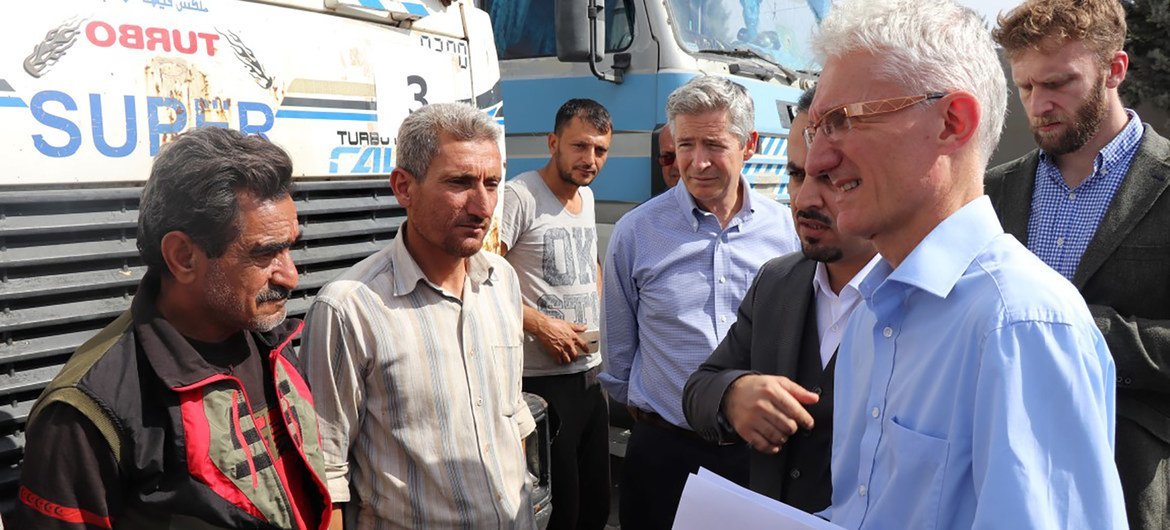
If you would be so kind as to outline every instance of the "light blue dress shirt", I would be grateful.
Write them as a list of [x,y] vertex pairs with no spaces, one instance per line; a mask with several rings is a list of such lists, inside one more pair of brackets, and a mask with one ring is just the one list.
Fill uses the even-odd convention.
[[723,229],[715,216],[698,208],[682,183],[634,209],[620,219],[612,235],[604,262],[602,316],[602,345],[604,370],[598,378],[614,400],[655,412],[674,425],[689,428],[681,409],[682,390],[689,376],[709,357],[736,318],[736,311],[751,282],[764,261],[799,249],[789,209],[747,188],[744,179],[739,182],[745,191],[742,208]]
[[832,521],[849,529],[1123,529],[1127,527],[1121,488],[1113,458],[1115,368],[1110,353],[1081,296],[1071,284],[1002,230],[988,198],[983,196],[960,209],[936,227],[895,270],[883,259],[860,285],[865,303],[854,312],[838,355],[835,388]]

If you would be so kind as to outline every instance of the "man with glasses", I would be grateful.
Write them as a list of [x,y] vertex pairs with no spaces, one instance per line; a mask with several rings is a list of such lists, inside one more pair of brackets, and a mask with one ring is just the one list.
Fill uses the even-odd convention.
[[747,482],[748,451],[742,444],[726,445],[711,443],[694,432],[682,414],[682,390],[687,379],[714,350],[735,320],[736,310],[756,272],[766,260],[798,249],[790,215],[780,204],[750,190],[741,172],[745,161],[753,155],[758,135],[754,128],[754,104],[744,88],[725,78],[701,75],[675,90],[667,100],[667,113],[676,143],[681,184],[628,212],[615,226],[604,263],[602,322],[602,348],[606,355],[600,380],[613,399],[626,404],[635,420],[624,463],[619,504],[621,527],[640,529],[670,528],[687,476],[702,466],[742,484]]
[[846,528],[1126,528],[1120,484],[1112,456],[1114,417],[1114,366],[1104,340],[1077,289],[1002,230],[989,199],[983,196],[983,173],[1000,133],[1006,101],[1005,79],[990,37],[979,15],[948,0],[855,0],[836,4],[813,42],[825,66],[810,114],[808,175],[827,176],[837,189],[838,227],[844,233],[870,238],[883,258],[859,286],[866,303],[854,313],[839,350],[835,380],[832,521]]
[[678,182],[680,178],[680,174],[676,162],[676,154],[673,136],[668,125],[665,125],[658,130],[658,139],[659,153],[657,160],[660,167],[663,181],[667,189],[673,188]]
[[1170,143],[1123,104],[1117,92],[1128,70],[1129,58],[1122,49],[1126,35],[1126,12],[1117,0],[1035,0],[1026,2],[1000,19],[1000,29],[994,34],[1007,53],[1013,77],[1039,149],[988,172],[987,189],[1006,230],[1074,284],[1084,296],[1117,365],[1116,459],[1126,499],[1128,518],[1133,528],[1163,529],[1170,525],[1170,274],[1170,179]]

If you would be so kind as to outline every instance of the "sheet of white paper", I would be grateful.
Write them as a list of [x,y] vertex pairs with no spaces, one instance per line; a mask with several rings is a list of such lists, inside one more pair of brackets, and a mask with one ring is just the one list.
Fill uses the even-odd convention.
[[733,527],[739,530],[843,530],[837,526],[775,500],[743,488],[708,470],[700,468],[698,475],[690,475],[685,486],[673,528],[677,530],[704,530]]

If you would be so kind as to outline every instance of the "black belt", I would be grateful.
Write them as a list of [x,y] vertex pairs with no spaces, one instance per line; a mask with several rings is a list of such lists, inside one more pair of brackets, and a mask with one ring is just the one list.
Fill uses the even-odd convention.
[[687,438],[700,441],[706,444],[717,445],[704,438],[694,431],[689,429],[678,426],[664,419],[658,414],[654,412],[641,409],[637,409],[639,413],[635,420],[640,422],[645,423]]

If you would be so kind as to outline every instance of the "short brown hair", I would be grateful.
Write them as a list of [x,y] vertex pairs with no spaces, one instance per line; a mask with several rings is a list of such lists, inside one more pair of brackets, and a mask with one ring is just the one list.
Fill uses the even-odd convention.
[[999,27],[993,31],[993,38],[1010,56],[1026,49],[1040,49],[1050,37],[1065,40],[1081,40],[1107,64],[1114,52],[1123,49],[1127,31],[1126,14],[1119,0],[1028,0],[1006,14],[1001,14],[998,18]]

